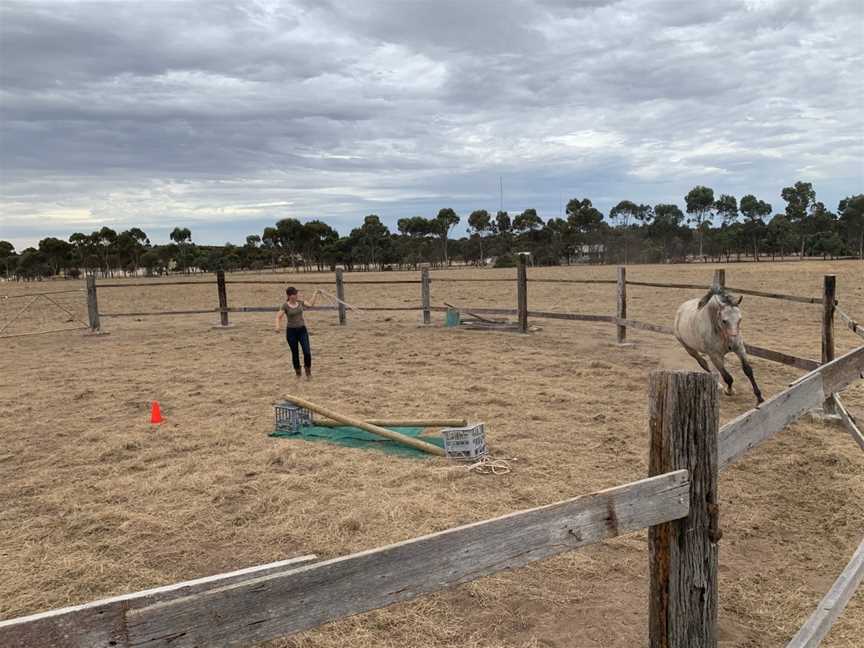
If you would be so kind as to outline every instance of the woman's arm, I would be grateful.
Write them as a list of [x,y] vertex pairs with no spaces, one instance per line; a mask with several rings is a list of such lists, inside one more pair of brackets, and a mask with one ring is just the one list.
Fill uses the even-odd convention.
[[320,294],[320,291],[316,289],[313,293],[313,295],[310,301],[304,301],[304,306],[311,307],[316,306],[318,298]]
[[280,307],[277,313],[275,325],[275,329],[277,332],[281,330],[281,326],[282,320],[284,316],[284,310]]

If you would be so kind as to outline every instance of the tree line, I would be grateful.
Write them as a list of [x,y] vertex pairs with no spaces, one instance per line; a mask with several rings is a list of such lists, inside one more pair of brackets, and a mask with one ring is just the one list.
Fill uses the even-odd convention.
[[349,271],[417,268],[423,262],[434,266],[458,264],[513,266],[516,253],[530,252],[535,266],[581,263],[641,263],[721,260],[821,256],[827,258],[851,255],[864,260],[864,193],[842,199],[834,212],[817,200],[812,183],[798,182],[780,191],[786,209],[775,214],[772,205],[750,194],[737,198],[697,185],[684,197],[685,211],[675,204],[646,205],[623,199],[605,216],[586,198],[573,198],[567,203],[564,216],[543,220],[532,207],[512,216],[506,211],[473,210],[467,217],[468,236],[451,239],[452,229],[463,220],[452,208],[441,209],[435,217],[410,216],[397,220],[397,232],[392,232],[377,215],[369,215],[345,237],[321,220],[282,219],[259,234],[248,235],[244,245],[196,245],[188,228],[176,227],[170,234],[171,244],[153,245],[144,231],[136,227],[119,233],[107,226],[89,234],[75,233],[66,240],[50,237],[18,253],[8,241],[0,241],[0,269],[8,279],[38,279],[61,275],[74,279],[83,273],[107,276],[267,269],[324,270],[341,266]]

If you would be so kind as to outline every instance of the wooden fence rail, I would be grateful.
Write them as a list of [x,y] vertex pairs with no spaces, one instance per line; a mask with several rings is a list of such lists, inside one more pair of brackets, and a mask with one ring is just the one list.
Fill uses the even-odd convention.
[[149,601],[146,596],[132,595],[132,604],[111,603],[110,614],[98,606],[81,606],[0,622],[0,645],[10,648],[50,645],[59,648],[93,648],[155,646],[183,647],[248,644],[302,631],[341,618],[406,600],[641,529],[685,517],[689,512],[690,484],[687,470],[677,470],[595,493],[401,542],[385,547],[228,584],[222,584],[168,600]]
[[752,448],[772,437],[807,411],[818,407],[833,394],[840,391],[853,382],[864,377],[864,345],[825,365],[820,366],[797,381],[789,388],[765,401],[756,409],[750,410],[723,426],[719,431],[719,462],[721,470],[739,459]]
[[862,540],[852,558],[826,594],[819,603],[816,609],[788,644],[786,648],[816,648],[829,631],[833,623],[839,616],[864,578],[864,540]]
[[[515,315],[518,319],[518,329],[525,334],[528,330],[528,319],[533,318],[612,323],[616,329],[616,340],[620,343],[626,340],[626,328],[672,335],[672,328],[667,325],[647,323],[627,317],[627,285],[704,290],[710,287],[698,284],[647,282],[627,280],[625,268],[619,268],[617,280],[572,279],[533,279],[528,276],[525,258],[520,256],[516,276],[517,298],[516,309],[471,307],[472,313],[496,315]],[[530,283],[617,284],[617,315],[582,314],[529,310],[527,290]],[[356,284],[420,284],[420,302],[417,306],[385,307],[364,307],[364,311],[396,312],[418,310],[424,324],[431,324],[431,312],[444,312],[444,308],[431,306],[431,286],[433,279],[428,269],[422,268],[418,280],[369,280],[345,281],[341,268],[335,272],[337,307],[319,307],[318,310],[337,310],[340,324],[346,324],[345,286]],[[133,317],[169,315],[189,315],[219,313],[222,326],[228,326],[228,312],[275,312],[279,307],[250,306],[246,307],[229,307],[226,286],[230,284],[285,284],[285,280],[226,280],[224,273],[217,273],[217,296],[221,308],[211,309],[122,313],[101,313],[91,307],[91,329],[98,330],[98,317]],[[833,356],[833,316],[836,306],[834,277],[830,274],[826,277],[823,298],[819,299],[732,288],[728,290],[747,294],[798,302],[823,304],[822,337],[822,363],[830,361]],[[808,371],[815,369],[820,363],[814,360],[754,345],[748,343],[747,350],[752,356]],[[209,285],[212,281],[187,281],[181,282],[100,284],[100,287],[187,285]],[[509,279],[494,277],[488,279],[435,277],[434,282],[462,282],[513,281]],[[714,274],[711,287],[725,287],[725,269],[717,269]],[[95,277],[88,279],[88,304],[96,302]],[[834,406],[829,399],[824,406],[829,410]],[[327,280],[308,285],[326,285]],[[849,327],[857,333],[857,322]],[[836,310],[839,314],[851,322],[846,314]],[[92,280],[92,294],[89,289]]]

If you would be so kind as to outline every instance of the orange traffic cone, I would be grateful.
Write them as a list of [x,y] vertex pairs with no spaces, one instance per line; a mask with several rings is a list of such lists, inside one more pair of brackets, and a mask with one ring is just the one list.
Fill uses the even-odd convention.
[[151,408],[151,424],[157,424],[163,422],[163,419],[158,401],[153,400]]

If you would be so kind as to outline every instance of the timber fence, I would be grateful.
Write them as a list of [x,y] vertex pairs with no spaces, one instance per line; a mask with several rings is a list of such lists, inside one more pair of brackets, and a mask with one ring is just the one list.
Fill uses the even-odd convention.
[[[627,279],[626,268],[618,267],[616,279],[576,279],[530,278],[524,256],[520,256],[515,278],[516,303],[514,308],[464,307],[462,311],[485,315],[515,316],[518,322],[517,331],[528,333],[530,319],[543,319],[608,323],[615,327],[617,343],[627,343],[627,329],[672,335],[672,326],[640,321],[628,316],[628,286],[637,288],[646,287],[667,289],[700,290],[723,288],[735,293],[822,307],[821,358],[817,360],[747,343],[747,352],[753,356],[809,372],[834,358],[834,321],[835,313],[845,321],[852,332],[864,338],[864,328],[841,309],[836,298],[836,279],[834,275],[825,275],[822,296],[812,297],[746,289],[726,286],[726,273],[724,269],[715,269],[711,284],[648,282]],[[228,279],[222,270],[216,273],[217,307],[168,311],[103,312],[99,311],[97,290],[136,287],[159,288],[165,286],[213,286],[213,281],[120,282],[98,283],[94,277],[87,277],[89,325],[92,332],[101,331],[101,318],[219,314],[219,327],[230,327],[229,314],[278,312],[279,306],[247,306],[233,307],[229,305],[228,285],[287,285],[285,280],[263,279]],[[431,324],[432,312],[446,312],[448,307],[431,305],[431,283],[514,283],[514,279],[499,277],[484,278],[434,277],[424,268],[417,279],[360,279],[346,282],[342,269],[338,269],[333,280],[298,281],[295,285],[322,286],[335,285],[335,305],[316,306],[310,310],[337,312],[340,326],[348,323],[348,310],[352,307],[346,301],[346,288],[355,285],[416,285],[420,286],[419,303],[415,306],[364,306],[358,310],[374,312],[402,312],[419,311],[423,324]],[[596,284],[617,286],[616,314],[587,314],[555,312],[529,309],[529,288],[530,284]]]
[[[713,648],[717,647],[719,522],[718,473],[813,408],[864,377],[864,345],[809,372],[783,392],[721,427],[719,423],[719,385],[705,372],[653,372],[649,382],[649,474],[648,478],[581,496],[318,563],[308,556],[0,622],[0,645],[10,648],[50,645],[59,648],[126,648],[134,646],[243,646],[307,630],[338,619],[401,602],[646,528],[649,535],[649,645],[653,648]],[[864,542],[788,647],[816,647],[843,610],[864,575]]]

